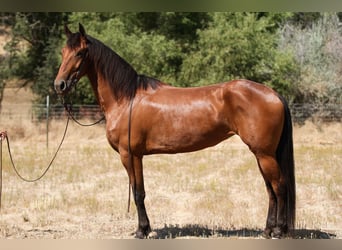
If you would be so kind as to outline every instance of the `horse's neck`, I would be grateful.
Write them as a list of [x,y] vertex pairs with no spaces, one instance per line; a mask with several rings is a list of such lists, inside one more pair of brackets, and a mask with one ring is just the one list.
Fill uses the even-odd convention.
[[127,101],[119,101],[115,98],[111,88],[109,84],[106,79],[105,79],[99,74],[93,73],[95,74],[88,74],[88,77],[91,83],[93,90],[98,102],[105,114],[106,116],[110,112],[122,112],[123,108],[127,107]]

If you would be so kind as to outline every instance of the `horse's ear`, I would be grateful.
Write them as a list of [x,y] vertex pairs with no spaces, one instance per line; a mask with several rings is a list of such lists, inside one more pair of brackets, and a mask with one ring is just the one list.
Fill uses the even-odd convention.
[[84,41],[86,45],[91,44],[91,43],[87,37],[86,34],[85,30],[82,24],[80,22],[79,24],[79,31],[81,35],[81,40],[82,40]]
[[70,37],[72,33],[68,27],[66,23],[64,26],[64,30],[67,37],[69,38]]
[[86,33],[84,28],[82,24],[80,22],[79,24],[79,31],[82,37],[86,37]]

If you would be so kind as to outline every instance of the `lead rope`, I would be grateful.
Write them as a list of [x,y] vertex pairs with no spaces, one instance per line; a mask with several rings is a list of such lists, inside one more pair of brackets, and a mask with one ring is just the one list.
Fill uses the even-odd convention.
[[22,180],[26,182],[35,182],[43,178],[46,174],[52,165],[64,141],[66,135],[69,122],[70,118],[68,117],[64,132],[61,140],[56,151],[51,160],[46,168],[40,176],[34,179],[29,179],[21,175],[18,170],[14,163],[13,157],[11,151],[9,139],[7,132],[0,132],[0,210],[1,208],[1,204],[2,184],[2,141],[6,139],[8,152],[9,152],[9,155],[12,166],[17,176]]
[[[129,166],[127,167],[131,168],[134,176],[134,181],[135,179],[135,174],[134,169],[132,156],[130,143],[131,137],[131,120],[133,101],[135,99],[131,98],[130,103],[129,111],[128,124],[128,151],[129,163],[128,161]],[[130,175],[129,177],[129,185],[128,204],[127,213],[129,213],[130,209],[131,191],[131,187],[133,188],[131,181]],[[135,184],[134,182],[134,186],[135,188]]]
[[77,124],[84,127],[88,127],[93,126],[98,124],[104,120],[105,120],[105,116],[104,115],[98,120],[92,123],[88,124],[81,123],[81,122],[77,120],[72,112],[72,106],[70,103],[69,105],[65,103],[64,104],[64,99],[63,102],[64,107],[68,114],[69,119],[70,118]]
[[2,189],[2,141],[5,136],[6,132],[0,132],[0,211],[1,209],[1,205]]

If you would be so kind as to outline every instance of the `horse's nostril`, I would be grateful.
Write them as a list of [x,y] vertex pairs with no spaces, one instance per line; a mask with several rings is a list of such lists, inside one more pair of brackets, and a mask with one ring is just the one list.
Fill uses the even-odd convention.
[[65,80],[61,80],[59,81],[55,81],[55,89],[58,94],[61,94],[66,91],[67,87],[67,84]]
[[64,80],[60,82],[60,86],[58,87],[60,87],[60,91],[65,91],[67,86],[65,81]]

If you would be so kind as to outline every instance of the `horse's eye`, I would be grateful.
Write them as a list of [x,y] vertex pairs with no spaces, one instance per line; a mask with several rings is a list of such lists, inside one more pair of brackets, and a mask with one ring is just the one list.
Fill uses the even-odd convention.
[[82,49],[76,52],[75,57],[82,58],[84,58],[86,55],[88,51],[88,49],[86,48],[84,49]]
[[77,52],[75,56],[76,57],[83,57],[84,53],[84,52],[85,51],[81,50]]

